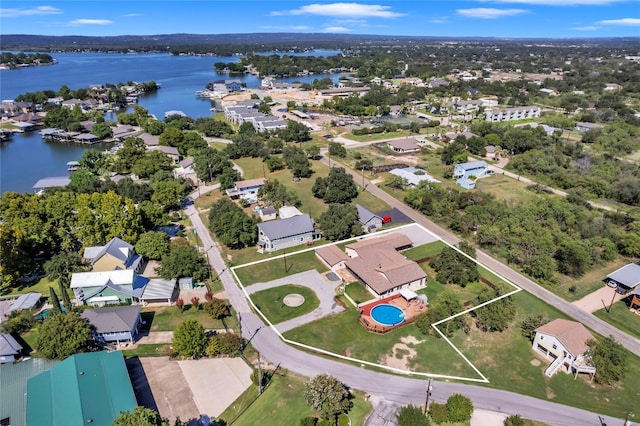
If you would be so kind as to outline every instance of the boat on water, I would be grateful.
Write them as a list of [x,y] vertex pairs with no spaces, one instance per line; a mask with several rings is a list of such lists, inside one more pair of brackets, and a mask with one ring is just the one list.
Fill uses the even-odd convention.
[[77,161],[71,161],[67,162],[67,171],[72,172],[76,171],[80,169],[80,163]]

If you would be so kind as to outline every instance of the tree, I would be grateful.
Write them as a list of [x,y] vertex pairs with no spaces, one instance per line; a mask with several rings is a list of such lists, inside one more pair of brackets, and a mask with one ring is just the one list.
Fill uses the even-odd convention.
[[132,412],[121,411],[119,415],[113,421],[112,426],[168,426],[168,422],[162,419],[160,415],[157,411],[142,406],[138,406],[131,411]]
[[480,278],[476,263],[451,247],[445,247],[442,251],[440,255],[431,260],[430,266],[437,271],[436,279],[442,283],[453,283],[465,287],[470,282],[476,281]]
[[[184,141],[184,133],[179,129],[175,127],[167,127],[162,133],[159,137],[159,141],[160,145],[176,147],[182,154],[182,148],[184,149],[183,143]],[[184,153],[186,154],[186,149]]]
[[214,319],[218,320],[222,319],[230,314],[229,307],[228,303],[224,299],[212,298],[204,304],[204,310]]
[[101,140],[106,139],[111,137],[113,133],[111,128],[108,123],[103,122],[99,122],[94,124],[91,130],[91,133]]
[[214,232],[219,241],[231,248],[241,248],[253,245],[257,242],[257,218],[254,216],[249,216],[238,206],[232,201],[227,198],[223,198],[213,204],[210,209],[209,216],[209,229]]
[[[503,331],[508,327],[515,317],[516,312],[516,308],[510,296],[499,300],[477,309],[473,312],[480,328],[485,331]],[[498,294],[487,289],[483,289],[483,291],[478,295],[477,300],[478,305],[491,300],[498,296]]]
[[558,268],[561,273],[574,277],[579,277],[583,275],[590,263],[590,250],[585,241],[579,240],[568,240],[560,244],[555,256],[558,263]]
[[385,179],[384,181],[384,185],[390,188],[399,189],[403,189],[408,183],[407,179],[403,177],[391,174],[389,174]]
[[327,178],[317,178],[312,188],[312,192],[316,198],[322,198],[325,203],[339,203],[341,204],[348,203],[358,195],[358,190],[352,175],[346,173],[345,169],[340,167],[332,167]]
[[234,356],[240,356],[244,342],[241,336],[232,332],[220,332],[210,338],[206,350],[206,354],[209,356],[217,356],[221,355]]
[[169,237],[165,232],[149,231],[143,234],[142,234],[135,245],[135,252],[151,260],[159,260],[165,255],[169,253]]
[[600,339],[593,339],[587,342],[587,346],[589,347],[588,354],[594,367],[596,367],[596,372],[594,378],[597,384],[612,385],[620,381],[625,376],[628,357],[628,353],[625,348],[616,341],[611,335]]
[[401,408],[396,415],[396,417],[399,426],[429,426],[430,424],[429,419],[425,416],[421,407],[415,406],[410,404]]
[[204,328],[197,320],[186,320],[177,326],[174,332],[172,342],[173,347],[180,355],[195,358],[204,357],[208,341]]
[[470,420],[473,412],[473,404],[469,398],[460,394],[454,394],[449,397],[446,404],[448,417],[448,421],[453,423],[458,422],[466,422]]
[[180,310],[181,314],[183,312],[184,304],[184,299],[178,297],[175,302],[176,307]]
[[68,288],[64,286],[64,285],[62,281],[58,281],[59,290],[61,294],[64,305],[65,311],[70,313],[72,305],[68,292]]
[[152,201],[163,206],[166,211],[179,208],[182,200],[185,195],[185,186],[180,182],[175,180],[159,181],[155,185],[154,192],[151,198]]
[[66,288],[68,288],[70,284],[71,273],[83,271],[87,269],[87,267],[82,258],[77,252],[71,252],[63,251],[56,254],[44,263],[44,269],[48,279],[53,281],[57,279]]
[[320,148],[318,145],[312,144],[311,145],[305,146],[304,150],[308,157],[312,159],[316,159],[319,156],[320,152]]
[[371,170],[373,167],[373,161],[370,159],[361,159],[355,162],[354,168],[357,170]]
[[39,334],[36,346],[38,352],[48,358],[62,360],[73,354],[86,351],[91,335],[90,324],[73,311],[67,313],[54,313],[47,315],[39,329]]
[[[464,311],[464,307],[455,293],[446,290],[439,295],[436,302],[431,305],[430,309],[426,312],[419,315],[415,322],[420,331],[424,334],[438,335],[431,325],[460,312]],[[459,316],[443,323],[439,327],[446,336],[450,337],[456,330],[469,328],[465,316]]]
[[191,299],[191,303],[192,307],[198,310],[202,309],[201,308],[200,299],[198,296],[193,296]]
[[355,205],[349,204],[330,204],[328,210],[322,213],[318,221],[318,225],[323,232],[324,237],[332,241],[335,241],[348,238],[348,237],[362,234],[362,227],[359,221],[359,217]]
[[208,271],[203,256],[199,253],[191,246],[187,244],[175,244],[170,248],[169,253],[162,257],[161,265],[159,269],[159,273],[162,278],[169,279],[188,277],[193,277],[198,280],[206,277]]
[[549,322],[549,319],[546,313],[541,314],[532,314],[523,320],[520,326],[521,331],[521,335],[531,342],[535,337],[536,329]]
[[335,420],[339,414],[348,412],[352,405],[351,398],[349,391],[339,380],[327,374],[321,374],[316,376],[306,383],[304,393],[304,397],[308,405],[319,412],[324,419],[331,420]]
[[49,303],[52,307],[52,312],[55,313],[61,313],[62,311],[59,299],[53,287],[49,286]]
[[194,155],[194,169],[199,179],[206,182],[213,182],[217,176],[221,174],[224,170],[233,166],[228,156],[225,152],[217,150],[213,148],[208,147],[197,151]]
[[342,158],[346,157],[347,153],[347,151],[345,147],[340,143],[336,142],[329,142],[329,147],[328,152],[330,156]]
[[287,120],[287,128],[279,131],[279,135],[286,141],[290,141],[298,143],[307,141],[311,139],[309,132],[309,128],[302,123],[292,120]]
[[308,158],[303,150],[294,146],[288,146],[283,149],[283,159],[288,168],[291,169],[293,176],[298,178],[307,177],[311,176],[312,172],[310,166]]
[[277,179],[268,179],[265,183],[258,191],[258,197],[262,200],[268,203],[277,209],[283,206],[287,205],[299,207],[301,202],[296,193],[290,190]]

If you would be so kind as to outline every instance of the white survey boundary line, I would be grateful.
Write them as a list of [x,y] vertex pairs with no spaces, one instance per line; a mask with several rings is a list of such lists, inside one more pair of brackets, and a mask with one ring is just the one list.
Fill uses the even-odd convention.
[[[382,231],[362,237],[351,238],[276,256],[231,267],[230,270],[253,309],[279,337],[284,342],[295,346],[344,360],[383,369],[402,374],[432,378],[457,380],[484,383],[489,383],[489,380],[440,330],[438,326],[448,321],[520,292],[521,288],[496,272],[490,269],[456,247],[445,241],[436,234],[416,222]],[[237,269],[275,260],[288,256],[292,256],[321,248],[355,240],[360,241],[364,239],[373,238],[388,233],[392,233],[404,228],[417,226],[437,240],[452,248],[513,287],[513,291],[468,309],[432,324],[432,326],[436,331],[473,370],[477,373],[480,378],[453,376],[404,370],[334,353],[323,349],[287,339],[277,329],[254,303],[235,271]]]

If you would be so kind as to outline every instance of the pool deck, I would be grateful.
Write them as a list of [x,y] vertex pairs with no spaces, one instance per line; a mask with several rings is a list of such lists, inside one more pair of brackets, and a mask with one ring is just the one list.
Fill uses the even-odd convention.
[[[420,299],[413,299],[408,301],[399,294],[397,294],[359,306],[361,313],[359,320],[360,324],[369,331],[380,333],[384,333],[414,322],[417,316],[424,312],[428,309]],[[371,311],[376,305],[387,304],[398,307],[404,311],[405,319],[402,323],[392,326],[386,326],[379,323],[371,317]]]

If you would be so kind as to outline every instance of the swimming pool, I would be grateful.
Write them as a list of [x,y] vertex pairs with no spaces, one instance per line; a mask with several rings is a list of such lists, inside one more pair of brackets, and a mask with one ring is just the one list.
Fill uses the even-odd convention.
[[399,324],[403,322],[405,318],[404,311],[401,309],[395,306],[387,304],[381,304],[372,308],[370,315],[377,322],[383,325],[388,326],[394,326]]

